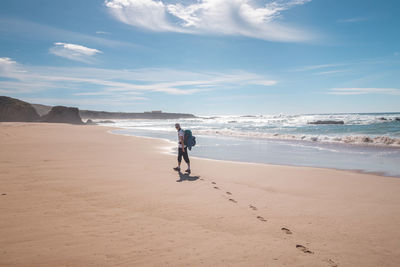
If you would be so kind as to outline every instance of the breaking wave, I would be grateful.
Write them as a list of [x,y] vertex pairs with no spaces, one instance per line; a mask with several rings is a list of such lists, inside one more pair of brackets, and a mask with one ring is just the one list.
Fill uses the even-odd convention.
[[[322,114],[300,115],[245,115],[201,117],[179,120],[183,128],[192,130],[195,135],[220,136],[288,140],[296,140],[308,142],[337,143],[360,145],[369,145],[395,147],[400,147],[400,113],[364,113],[352,114]],[[174,128],[175,120],[115,120],[111,125],[120,128],[144,131],[171,133],[175,131]],[[103,125],[111,126],[109,122]]]

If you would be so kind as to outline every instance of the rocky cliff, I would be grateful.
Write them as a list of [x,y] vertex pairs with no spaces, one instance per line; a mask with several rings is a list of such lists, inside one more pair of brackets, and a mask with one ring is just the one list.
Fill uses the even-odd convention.
[[41,117],[40,120],[42,122],[61,123],[82,124],[83,124],[82,120],[79,114],[79,108],[60,106],[56,106],[51,109],[49,113]]
[[4,96],[0,96],[0,121],[15,122],[33,122],[38,120],[39,116],[35,109],[29,103],[16,99],[9,97]]
[[32,104],[31,102],[31,104],[35,109],[40,116],[41,116],[45,115],[49,113],[52,107],[53,106],[49,106],[40,104]]

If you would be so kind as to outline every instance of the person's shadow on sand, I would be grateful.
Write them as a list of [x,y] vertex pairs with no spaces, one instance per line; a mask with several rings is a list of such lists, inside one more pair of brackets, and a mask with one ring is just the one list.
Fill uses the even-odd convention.
[[195,181],[199,179],[201,177],[199,176],[191,176],[188,174],[186,174],[179,172],[179,180],[175,181],[177,182],[190,181]]

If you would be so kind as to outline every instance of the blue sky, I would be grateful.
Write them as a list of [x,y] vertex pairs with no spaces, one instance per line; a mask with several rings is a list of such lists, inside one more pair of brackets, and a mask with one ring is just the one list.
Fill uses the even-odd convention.
[[47,0],[38,1],[2,0],[0,6],[0,95],[6,95],[34,103],[74,106],[84,109],[115,111],[135,111],[162,110],[168,112],[183,112],[201,115],[220,114],[251,114],[357,112],[381,112],[400,111],[400,2],[393,0],[379,1],[363,0],[199,0],[195,1],[159,0],[91,0],[81,1]]

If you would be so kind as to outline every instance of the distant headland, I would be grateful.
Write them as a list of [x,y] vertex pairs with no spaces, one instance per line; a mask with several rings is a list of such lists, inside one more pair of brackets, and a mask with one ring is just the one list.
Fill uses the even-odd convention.
[[194,114],[176,113],[167,113],[160,110],[151,111],[139,113],[97,111],[89,110],[79,110],[78,108],[74,108],[61,106],[51,106],[39,104],[33,104],[22,101],[21,100],[5,96],[0,96],[0,121],[41,122],[54,122],[80,124],[83,124],[82,119],[88,121],[92,124],[92,120],[111,119],[170,119],[191,118],[195,118]]

